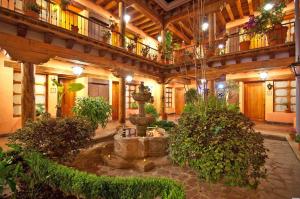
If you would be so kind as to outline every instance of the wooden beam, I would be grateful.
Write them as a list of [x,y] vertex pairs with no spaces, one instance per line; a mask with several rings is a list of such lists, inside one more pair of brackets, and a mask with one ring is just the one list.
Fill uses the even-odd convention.
[[241,0],[236,0],[236,4],[238,11],[238,12],[240,16],[240,18],[243,18],[244,16],[241,4]]
[[180,31],[175,27],[173,26],[175,25],[170,24],[168,27],[168,29],[180,38],[187,44],[190,44],[191,42],[191,41],[185,34]]
[[231,7],[229,3],[227,3],[225,7],[229,17],[231,21],[234,21],[235,18],[234,17]]
[[217,16],[223,27],[226,27],[226,21],[222,13],[221,12],[217,12]]
[[139,26],[151,20],[148,18],[143,18],[139,20],[132,24],[136,25],[134,26]]
[[190,28],[189,28],[181,21],[178,22],[178,23],[181,28],[188,34],[189,34],[189,36],[193,37],[193,33]]
[[162,28],[160,27],[155,26],[151,26],[142,30],[145,32],[151,32],[153,30],[158,30]]
[[99,5],[105,0],[96,0],[95,4]]
[[140,14],[137,16],[132,17],[131,21],[130,19],[130,23],[134,23],[134,22],[139,20],[145,17],[143,14]]
[[160,26],[162,26],[163,22],[162,18],[160,17],[159,17],[158,13],[156,13],[152,10],[145,4],[142,1],[138,0],[124,0],[125,2],[126,3],[132,7],[139,12],[148,17],[153,21],[159,25]]
[[147,32],[149,35],[157,32],[160,32],[160,28],[156,29],[148,30]]
[[155,23],[151,21],[150,21],[138,27],[141,29],[150,28],[148,27],[155,26]]
[[[167,26],[172,23],[178,21],[189,18],[193,18],[194,16],[194,15],[198,14],[198,11],[196,10],[187,10],[189,11],[184,10],[183,12],[180,12],[175,15],[172,16],[166,19],[165,22],[166,26]],[[225,3],[222,1],[219,1],[212,3],[205,5],[205,11],[204,11],[206,14],[212,12],[216,12],[220,10],[220,7]],[[211,1],[206,1],[209,2]]]
[[111,1],[103,7],[105,8],[103,9],[109,10],[113,8],[114,7],[116,7],[117,3],[115,1]]
[[249,14],[252,15],[254,14],[253,5],[253,4],[252,0],[247,0],[249,9]]

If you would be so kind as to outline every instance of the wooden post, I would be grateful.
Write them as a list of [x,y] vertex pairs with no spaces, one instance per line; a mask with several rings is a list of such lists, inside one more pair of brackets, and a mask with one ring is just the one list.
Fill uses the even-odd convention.
[[21,114],[22,122],[22,126],[23,128],[26,122],[26,121],[30,119],[33,120],[35,119],[35,114],[36,116],[35,109],[35,76],[34,65],[31,63],[23,63],[22,66],[22,84],[21,103]]
[[125,47],[125,37],[126,23],[124,19],[125,11],[125,6],[123,1],[119,1],[119,20],[120,18],[119,30],[121,35],[120,36],[120,47],[126,48]]
[[[300,33],[300,21],[299,16],[300,18],[299,4],[299,0],[295,0],[294,2],[295,6],[295,62],[299,62],[300,60],[300,37],[299,39]],[[300,76],[297,76],[296,79],[296,132],[299,136],[300,134]]]
[[214,13],[209,13],[208,18],[209,28],[208,32],[209,31],[208,35],[209,34],[208,38],[209,36],[208,41],[209,39],[209,45],[210,47],[214,46],[214,32],[215,34],[214,25]]
[[165,111],[165,84],[163,83],[161,83],[161,104],[160,109],[161,107],[160,112],[161,115],[163,120],[167,120],[167,115]]
[[125,125],[126,121],[126,91],[125,76],[120,76],[119,79],[119,90],[120,88],[119,93],[119,122],[121,125]]

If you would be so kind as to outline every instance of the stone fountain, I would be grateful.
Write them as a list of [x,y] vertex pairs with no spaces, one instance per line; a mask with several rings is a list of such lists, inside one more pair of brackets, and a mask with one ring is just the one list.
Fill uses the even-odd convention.
[[146,171],[150,170],[156,166],[161,165],[169,164],[168,155],[168,136],[164,130],[159,128],[154,128],[150,129],[146,128],[155,120],[151,115],[146,115],[144,106],[146,102],[150,102],[152,98],[150,89],[144,85],[143,81],[139,87],[139,92],[132,94],[133,99],[138,102],[139,113],[131,115],[129,119],[132,124],[136,125],[136,128],[121,128],[118,132],[114,137],[114,141],[113,148],[110,153],[109,149],[102,157],[104,161],[110,166],[117,168],[121,168],[126,169],[132,168],[137,169],[141,171]]

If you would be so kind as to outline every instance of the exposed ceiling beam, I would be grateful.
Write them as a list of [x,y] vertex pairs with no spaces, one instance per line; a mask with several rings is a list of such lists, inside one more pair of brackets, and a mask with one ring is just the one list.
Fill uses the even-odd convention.
[[232,22],[234,19],[235,19],[230,5],[228,2],[225,7],[229,17]]
[[135,22],[134,23],[135,26],[139,26],[151,20],[148,18],[143,18]]
[[[179,13],[166,19],[165,22],[166,26],[167,26],[172,23],[178,21],[189,18],[189,17],[192,18],[199,12],[196,10],[188,10],[190,11],[185,10],[185,11]],[[220,7],[224,5],[224,2],[222,1],[218,1],[213,3],[205,5],[205,13],[207,13],[216,12],[220,10]],[[208,0],[207,2],[209,2]]]
[[105,0],[96,0],[95,4],[99,5],[100,4]]
[[249,9],[249,14],[252,15],[254,14],[253,4],[252,0],[247,0]]
[[153,26],[155,26],[155,23],[151,21],[148,22],[138,27],[141,29],[143,29]]
[[243,10],[241,4],[241,0],[236,0],[236,4],[238,11],[238,12],[240,16],[240,18],[243,18],[244,17]]
[[161,28],[162,27],[152,26],[154,27],[149,27],[145,29],[142,30],[145,32],[152,32],[154,30],[160,30]]
[[117,4],[117,2],[115,1],[111,1],[103,7],[105,8],[103,9],[109,10],[116,6]]
[[179,26],[181,26],[181,27],[189,36],[193,37],[193,33],[190,28],[189,28],[181,21],[178,22]]
[[139,20],[145,17],[144,15],[140,14],[139,15],[135,17],[131,17],[133,18],[129,21],[132,23],[134,23],[134,22]]
[[185,34],[180,31],[172,24],[171,23],[168,27],[168,29],[176,35],[186,43],[189,44],[191,43],[191,41]]
[[225,28],[226,24],[226,21],[222,13],[221,12],[217,12],[217,16],[223,27],[224,26]]
[[158,13],[153,12],[153,10],[149,9],[149,7],[141,1],[135,0],[124,0],[125,2],[126,3],[141,13],[142,13],[160,26],[162,26],[163,22],[162,18],[160,17],[159,17]]

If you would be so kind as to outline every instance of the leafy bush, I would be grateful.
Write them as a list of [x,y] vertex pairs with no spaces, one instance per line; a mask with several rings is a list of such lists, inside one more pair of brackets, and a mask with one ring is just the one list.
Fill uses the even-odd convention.
[[145,106],[145,113],[148,114],[152,115],[156,120],[159,116],[159,115],[156,109],[153,104],[149,103],[148,102]]
[[78,98],[74,107],[73,108],[73,112],[78,116],[85,117],[92,122],[93,125],[95,129],[97,128],[99,123],[103,128],[106,126],[110,116],[112,112],[111,107],[107,101],[101,97],[94,97],[96,98],[88,97],[81,97],[83,98]]
[[160,128],[162,128],[168,132],[177,125],[174,123],[175,122],[164,120],[159,120],[161,121],[157,121],[150,126],[154,126],[152,127],[156,126]]
[[171,180],[163,178],[156,178],[134,177],[125,178],[121,177],[113,177],[99,176],[76,170],[53,162],[44,158],[39,153],[29,153],[24,157],[30,168],[32,176],[35,179],[36,183],[40,183],[48,185],[54,189],[58,189],[69,195],[77,196],[77,198],[83,198],[96,199],[100,198],[111,199],[139,199],[137,198],[146,199],[151,199],[159,196],[164,199],[185,199],[185,194],[181,185]]
[[190,104],[188,108],[188,112],[184,112],[179,120],[179,124],[170,135],[170,146],[171,156],[174,161],[181,165],[187,164],[197,172],[200,178],[214,182],[222,180],[225,184],[232,185],[256,187],[259,183],[259,179],[266,177],[266,170],[264,166],[267,157],[266,150],[263,145],[263,138],[260,133],[256,133],[253,127],[255,124],[234,108],[229,108],[224,100],[219,100],[214,97],[210,97],[207,101],[201,100],[194,104]]
[[16,191],[16,179],[21,176],[23,175],[23,170],[22,165],[20,161],[18,161],[20,157],[19,158],[18,154],[13,151],[4,152],[2,148],[0,146],[0,197],[3,196],[4,187],[7,185],[14,194]]
[[57,159],[55,160],[62,161],[67,160],[74,156],[78,153],[80,149],[88,147],[91,142],[94,131],[91,123],[87,120],[83,118],[76,117],[72,118],[51,118],[47,115],[36,121],[27,122],[24,128],[17,130],[14,134],[9,137],[10,143],[16,143],[20,144],[23,148],[38,151],[52,159]]
[[184,95],[185,99],[185,102],[186,104],[193,103],[198,100],[199,95],[196,89],[192,88],[188,90],[187,90]]

